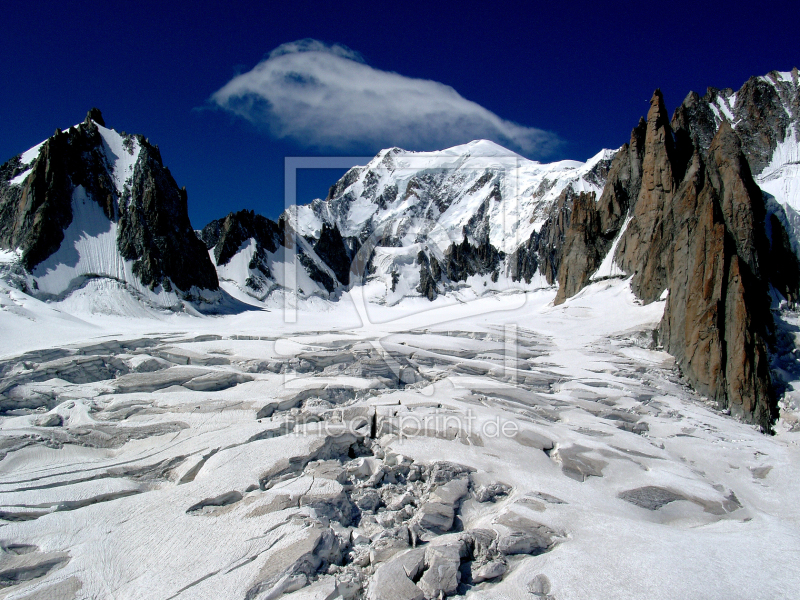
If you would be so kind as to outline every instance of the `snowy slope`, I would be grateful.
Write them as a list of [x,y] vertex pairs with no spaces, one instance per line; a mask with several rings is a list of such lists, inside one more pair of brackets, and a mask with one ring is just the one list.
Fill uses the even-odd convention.
[[124,137],[112,129],[107,128],[94,122],[103,138],[103,148],[106,160],[117,191],[121,197],[124,193],[125,187],[130,184],[133,176],[134,167],[139,157],[141,147],[138,140],[133,136]]

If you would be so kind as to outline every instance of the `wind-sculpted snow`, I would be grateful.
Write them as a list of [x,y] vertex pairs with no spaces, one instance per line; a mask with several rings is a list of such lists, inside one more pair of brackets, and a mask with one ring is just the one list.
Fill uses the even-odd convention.
[[[553,291],[485,297],[453,305],[448,298],[406,300],[394,306],[357,304],[353,293],[321,310],[299,310],[295,324],[270,311],[213,317],[172,314],[134,318],[76,313],[68,328],[51,327],[48,338],[31,337],[0,358],[0,581],[6,598],[176,598],[302,599],[567,598],[781,597],[799,583],[792,561],[800,549],[800,516],[794,499],[798,468],[798,402],[790,391],[774,438],[718,412],[683,384],[670,357],[653,346],[652,332],[661,318],[663,301],[642,307],[623,280],[594,283],[560,306],[552,306]],[[0,326],[12,326],[17,318],[55,322],[43,304],[15,297],[28,315],[0,310]],[[787,385],[793,382],[788,354],[782,363]],[[750,556],[748,568],[733,568],[735,556]],[[784,312],[786,337],[798,317]]]

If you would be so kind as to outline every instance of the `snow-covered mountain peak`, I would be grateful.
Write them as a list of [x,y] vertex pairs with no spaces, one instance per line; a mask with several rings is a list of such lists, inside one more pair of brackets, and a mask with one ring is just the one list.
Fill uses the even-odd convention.
[[123,283],[134,293],[162,305],[177,305],[182,297],[205,297],[201,290],[216,290],[218,284],[213,264],[191,228],[187,212],[185,190],[181,190],[162,163],[159,151],[142,136],[120,133],[106,126],[99,109],[92,109],[84,121],[53,136],[0,166],[0,247],[15,252],[30,277],[29,285],[40,294],[57,297],[71,292],[91,278],[109,278]]
[[600,192],[615,150],[603,150],[587,162],[567,160],[544,164],[527,159],[488,140],[476,141],[435,152],[410,152],[395,148],[384,150],[365,166],[353,168],[331,188],[328,198],[297,208],[298,232],[315,238],[323,222],[337,227],[343,236],[364,240],[377,231],[396,230],[407,232],[410,221],[425,221],[448,234],[449,241],[460,241],[465,235],[474,239],[488,238],[492,244],[506,252],[512,252],[543,224],[547,210],[566,188],[578,192]]

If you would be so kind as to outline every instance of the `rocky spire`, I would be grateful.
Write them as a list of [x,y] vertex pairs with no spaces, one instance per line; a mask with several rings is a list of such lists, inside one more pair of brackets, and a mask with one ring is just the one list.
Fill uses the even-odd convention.
[[642,177],[642,165],[647,127],[647,123],[641,118],[639,124],[632,131],[630,141],[619,150],[612,161],[607,181],[600,198],[596,202],[594,194],[581,194],[573,199],[570,214],[569,225],[566,229],[557,278],[560,286],[554,304],[562,303],[589,283],[591,277],[609,251],[622,226],[630,208],[634,203],[641,187]]
[[768,430],[777,410],[770,374],[767,347],[773,327],[768,291],[771,284],[790,297],[797,295],[798,265],[779,220],[773,219],[772,239],[767,239],[765,199],[753,178],[739,135],[724,121],[707,141],[708,128],[703,128],[702,107],[690,94],[671,122],[679,128],[674,138],[661,92],[655,90],[645,126],[634,129],[630,143],[616,154],[603,195],[597,203],[581,196],[573,202],[560,268],[558,303],[586,286],[621,227],[621,215],[627,212],[630,220],[618,243],[615,260],[632,277],[632,291],[645,302],[657,300],[668,290],[664,315],[659,330],[661,344],[675,358],[685,377],[697,390],[731,412]]
[[20,249],[23,267],[31,271],[57,251],[64,240],[64,233],[73,221],[73,206],[76,192],[97,204],[107,219],[117,225],[117,246],[122,258],[133,262],[133,272],[143,284],[153,289],[162,286],[166,290],[178,289],[189,294],[192,288],[214,290],[218,288],[217,274],[205,248],[193,231],[188,214],[186,190],[180,188],[162,163],[158,148],[149,144],[143,136],[120,135],[112,131],[108,135],[120,136],[123,145],[134,159],[132,171],[121,190],[114,181],[113,162],[116,158],[108,156],[103,136],[97,126],[105,126],[100,110],[92,108],[83,123],[66,131],[57,133],[43,143],[23,182],[18,185],[7,185],[8,175],[21,171],[20,158],[16,157],[0,168],[3,178],[0,188],[0,247]]
[[775,411],[775,399],[771,388],[767,344],[772,326],[766,282],[759,265],[766,259],[768,250],[764,230],[764,203],[760,191],[754,183],[735,132],[728,126],[720,128],[712,142],[706,163],[696,151],[685,178],[669,209],[672,213],[672,246],[663,249],[666,255],[668,297],[660,329],[660,338],[665,349],[675,357],[684,374],[695,388],[735,414],[768,430]]
[[674,164],[675,152],[669,118],[660,89],[653,93],[647,117],[643,152],[641,186],[632,210],[632,218],[620,241],[617,256],[618,263],[626,273],[635,273],[632,288],[637,296],[648,302],[657,299],[666,287],[666,274],[664,249],[671,245],[671,214],[668,208],[677,187]]
[[86,122],[93,121],[99,125],[105,127],[105,123],[102,116],[101,110],[93,106],[88,112],[86,118]]

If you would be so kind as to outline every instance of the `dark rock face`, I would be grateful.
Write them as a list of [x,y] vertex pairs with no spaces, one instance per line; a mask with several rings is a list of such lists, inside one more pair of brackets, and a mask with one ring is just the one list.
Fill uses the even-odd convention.
[[[476,246],[471,244],[465,234],[461,243],[453,243],[445,252],[441,261],[425,251],[419,251],[416,262],[420,265],[420,282],[417,288],[418,292],[432,301],[438,297],[441,288],[447,289],[448,285],[467,280],[470,276],[490,274],[493,281],[497,281],[499,276],[499,268],[505,254],[497,250],[486,238]],[[395,281],[392,286],[397,286]]]
[[154,288],[159,285],[187,292],[193,287],[214,290],[218,287],[216,274],[203,246],[196,237],[189,222],[185,190],[180,189],[162,162],[158,149],[141,136],[123,136],[123,147],[132,154],[134,143],[138,143],[140,151],[129,186],[120,194],[112,178],[113,171],[98,126],[104,123],[99,109],[91,109],[84,122],[66,132],[57,131],[55,135],[44,142],[22,185],[9,185],[8,180],[22,171],[19,157],[15,157],[0,169],[0,246],[22,250],[22,265],[29,271],[56,252],[64,239],[64,231],[72,221],[72,194],[81,185],[88,197],[97,203],[107,218],[118,223],[118,247],[123,257],[134,262],[134,272],[144,284]]
[[86,118],[87,121],[91,120],[104,127],[106,126],[105,122],[102,116],[101,110],[93,106],[88,112]]
[[513,280],[518,281],[524,280],[529,284],[538,270],[543,274],[550,285],[556,282],[565,240],[565,233],[570,221],[570,214],[575,194],[571,188],[566,188],[549,209],[548,217],[539,232],[533,232],[528,240],[517,249],[510,257],[511,276]]
[[556,282],[559,268],[560,268],[562,251],[565,240],[565,233],[570,221],[570,212],[575,193],[570,189],[565,189],[550,209],[549,216],[538,235],[533,234],[536,238],[535,244],[540,270],[544,275],[548,283],[552,285]]
[[282,241],[283,231],[278,224],[249,210],[243,210],[230,213],[224,218],[212,221],[201,232],[200,237],[206,244],[209,249],[214,248],[214,255],[218,265],[226,265],[248,240],[254,239],[259,249],[263,248],[270,252],[275,252]]
[[536,244],[538,236],[534,234],[510,255],[510,273],[513,281],[524,281],[529,284],[539,269],[538,255],[536,251]]
[[319,239],[314,246],[314,250],[319,257],[329,266],[336,276],[340,283],[346,286],[350,284],[350,274],[351,258],[348,253],[344,241],[338,228],[335,224],[331,226],[324,222]]
[[780,218],[774,213],[768,216],[768,226],[767,230],[769,234],[770,246],[769,258],[766,265],[770,282],[789,302],[796,303],[798,291],[800,288],[800,264],[795,253],[792,249],[792,242]]
[[243,247],[251,239],[255,241],[256,249],[248,265],[251,274],[246,281],[247,286],[257,292],[262,292],[268,285],[268,281],[272,276],[268,263],[267,252],[274,253],[282,243],[284,234],[282,227],[273,221],[248,210],[229,213],[225,218],[212,221],[201,231],[198,237],[202,240],[208,249],[214,249],[214,256],[218,266],[226,265]]
[[573,201],[562,253],[557,301],[562,301],[585,286],[621,229],[625,213],[630,219],[618,242],[614,258],[624,271],[633,276],[631,284],[633,292],[648,304],[669,291],[659,335],[664,348],[675,357],[688,381],[699,391],[733,413],[768,430],[775,415],[776,404],[770,377],[767,344],[771,338],[772,322],[768,292],[770,284],[796,297],[798,265],[779,218],[768,222],[764,197],[753,179],[740,137],[724,121],[704,148],[703,144],[712,130],[703,127],[705,116],[701,105],[690,95],[671,121],[681,128],[673,133],[661,93],[655,91],[646,123],[634,129],[630,144],[617,154],[601,199],[595,204],[591,198],[579,197]]
[[465,236],[461,244],[452,244],[445,252],[443,267],[443,271],[449,280],[454,282],[465,281],[468,277],[478,274],[485,274],[492,273],[495,281],[497,277],[497,269],[504,255],[490,244],[487,237],[477,246],[473,246]]
[[[728,88],[722,90],[709,88],[703,97],[692,91],[676,110],[672,120],[672,127],[675,132],[677,145],[688,160],[694,147],[705,157],[713,139],[722,122],[732,122],[741,141],[742,149],[753,175],[759,175],[769,163],[776,146],[784,141],[792,124],[800,125],[800,88],[798,84],[798,72],[796,68],[789,74],[792,81],[783,80],[775,70],[764,77],[752,77],[736,92]],[[800,136],[800,129],[796,128],[793,135]]]
[[632,282],[632,289],[637,296],[648,302],[658,299],[666,286],[665,251],[671,246],[672,222],[673,215],[669,205],[677,186],[675,170],[676,155],[668,116],[661,93],[658,89],[653,96],[647,119],[642,166],[641,187],[632,211],[632,218],[619,244],[617,251],[618,262],[626,273],[636,273]]
[[[335,227],[324,225],[320,240],[301,238],[287,224],[286,218],[282,217],[276,222],[248,210],[242,210],[210,222],[198,235],[208,249],[212,249],[218,266],[224,266],[252,240],[255,244],[255,251],[248,265],[249,275],[244,283],[260,298],[264,298],[278,285],[269,266],[269,254],[274,254],[293,240],[298,262],[312,280],[319,284],[329,293],[334,292],[339,285],[349,283],[350,261],[346,243]],[[302,295],[308,292],[300,290]]]
[[[118,194],[108,172],[107,160],[102,150],[103,141],[95,124],[88,115],[83,123],[67,132],[57,131],[54,136],[45,141],[22,186],[10,186],[5,182],[24,171],[17,156],[0,168],[0,243],[6,248],[21,248],[23,266],[30,270],[54,253],[64,239],[63,231],[72,221],[71,195],[77,186],[83,186],[89,196],[95,200],[110,221],[117,217]],[[97,109],[92,109],[101,118]]]
[[203,243],[196,236],[188,218],[187,195],[185,188],[178,188],[168,169],[163,166],[158,148],[140,139],[141,149],[134,171],[130,193],[122,197],[117,244],[123,257],[134,262],[134,272],[144,284],[154,288],[169,279],[180,290],[187,292],[193,287],[212,290],[218,289],[218,280]]
[[[706,160],[713,139],[722,124],[727,122],[734,126],[752,175],[759,176],[771,160],[776,147],[790,136],[800,139],[800,83],[796,67],[788,77],[774,71],[763,77],[752,77],[738,90],[709,88],[703,98],[692,91],[675,111],[671,123],[675,135],[677,148],[682,160],[688,164],[694,151],[698,152]],[[771,284],[787,299],[794,302],[800,280],[797,261],[791,254],[800,255],[797,239],[800,224],[794,211],[768,198],[766,229],[770,242],[769,259],[762,266]],[[795,239],[790,238],[789,231],[793,232]]]
[[[69,145],[66,133],[58,133],[44,144],[30,174],[22,187],[12,187],[0,182],[0,246],[11,249],[19,248],[22,252],[21,259],[24,267],[30,270],[55,252],[64,238],[63,230],[72,222],[71,196],[73,188],[69,178],[67,166],[62,158],[67,153]],[[3,166],[4,170],[11,171],[11,165],[20,160],[16,157]],[[13,172],[9,172],[9,179],[20,170],[16,167]]]
[[420,251],[416,260],[420,265],[420,282],[417,291],[429,300],[432,301],[438,297],[437,281],[441,275],[441,269],[435,257],[429,257],[422,251]]

